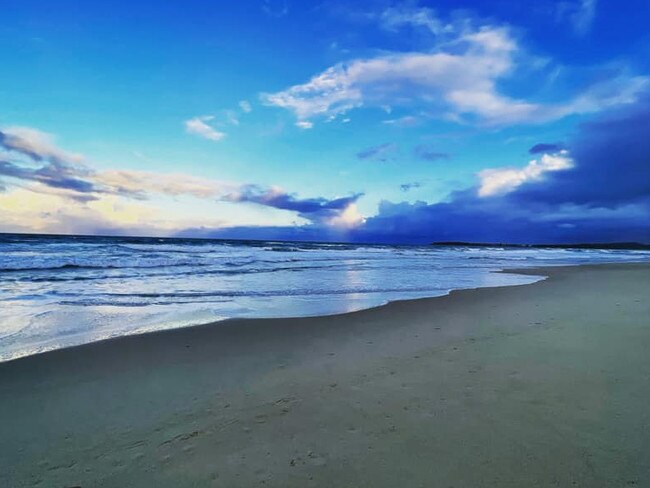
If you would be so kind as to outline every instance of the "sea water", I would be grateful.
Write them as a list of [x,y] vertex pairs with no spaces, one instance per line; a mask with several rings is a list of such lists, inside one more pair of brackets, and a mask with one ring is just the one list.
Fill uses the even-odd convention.
[[650,259],[650,252],[642,251],[476,247],[396,246],[247,241],[69,236],[31,236],[0,234],[0,361],[112,337],[214,322],[237,317],[286,317],[328,315],[355,311],[397,300],[441,296],[455,289],[529,284],[543,277],[494,272],[506,268],[610,262],[626,262]]

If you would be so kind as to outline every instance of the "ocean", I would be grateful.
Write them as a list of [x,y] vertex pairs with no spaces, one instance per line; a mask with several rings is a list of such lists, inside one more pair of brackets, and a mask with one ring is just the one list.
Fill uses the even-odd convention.
[[0,361],[119,336],[214,322],[241,317],[260,318],[328,315],[355,311],[397,300],[442,296],[455,289],[528,284],[544,278],[494,272],[508,268],[649,260],[650,251],[477,247],[455,246],[399,246],[155,238],[17,235],[5,234],[0,236]]

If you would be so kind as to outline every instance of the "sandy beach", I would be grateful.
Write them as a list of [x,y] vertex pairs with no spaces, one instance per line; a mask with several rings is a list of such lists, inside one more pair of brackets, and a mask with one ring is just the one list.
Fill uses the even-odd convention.
[[599,487],[650,486],[650,264],[619,264],[522,271],[549,277],[532,285],[451,292],[450,296],[394,303],[365,311],[331,317],[263,320],[240,320],[112,340],[47,353],[0,364],[0,486],[7,487],[335,487]]

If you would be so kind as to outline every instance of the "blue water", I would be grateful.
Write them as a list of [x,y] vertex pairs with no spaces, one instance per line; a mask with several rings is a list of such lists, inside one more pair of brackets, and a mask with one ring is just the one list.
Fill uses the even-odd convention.
[[325,315],[353,311],[375,306],[394,300],[439,296],[458,289],[532,283],[541,278],[493,272],[504,268],[608,262],[650,260],[650,252],[550,249],[439,247],[412,247],[142,238],[66,237],[0,235],[0,361],[117,336],[206,323],[237,317],[279,317]]

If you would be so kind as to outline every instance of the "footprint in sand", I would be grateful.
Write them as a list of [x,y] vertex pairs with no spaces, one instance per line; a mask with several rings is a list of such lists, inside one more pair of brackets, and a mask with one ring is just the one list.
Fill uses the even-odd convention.
[[268,419],[268,416],[265,414],[259,414],[254,417],[254,422],[259,424],[264,423],[266,423]]
[[323,456],[310,451],[307,456],[309,464],[310,464],[314,466],[323,466],[327,463],[327,459]]

